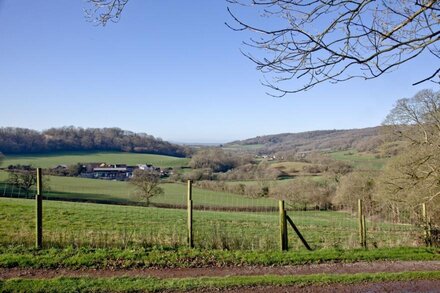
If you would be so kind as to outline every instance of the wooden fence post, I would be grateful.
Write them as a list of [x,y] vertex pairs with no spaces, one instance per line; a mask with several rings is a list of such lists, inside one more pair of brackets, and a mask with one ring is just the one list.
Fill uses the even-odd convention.
[[193,236],[193,224],[192,226],[193,218],[193,211],[192,192],[192,181],[188,179],[187,194],[187,222],[188,236],[187,238],[189,247],[192,248],[194,247]]
[[362,244],[364,248],[367,248],[367,236],[366,219],[364,213],[362,216],[362,222],[363,238],[363,242]]
[[424,229],[424,236],[425,242],[427,246],[431,246],[430,228],[428,216],[427,217],[426,204],[424,203],[422,203],[422,218]]
[[41,168],[37,168],[37,176],[36,180],[37,186],[37,190],[35,198],[36,198],[36,248],[39,248],[38,249],[42,248],[42,232],[43,234],[42,220],[42,172]]
[[288,249],[288,244],[287,225],[287,221],[286,216],[285,205],[283,200],[279,200],[279,204],[280,222],[280,247],[282,251],[287,251]]
[[363,216],[363,206],[362,199],[358,199],[358,221],[359,237],[359,241],[361,246],[364,247],[364,228],[363,221],[364,223]]

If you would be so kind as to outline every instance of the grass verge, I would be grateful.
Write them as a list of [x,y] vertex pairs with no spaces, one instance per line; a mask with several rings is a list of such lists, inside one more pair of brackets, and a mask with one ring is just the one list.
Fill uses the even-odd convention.
[[0,291],[5,292],[136,292],[140,291],[155,292],[167,290],[177,290],[181,291],[185,290],[204,289],[222,289],[238,287],[269,286],[295,286],[341,284],[353,284],[364,282],[402,281],[425,280],[440,280],[440,271],[435,272],[414,272],[392,273],[378,273],[372,274],[368,273],[358,274],[330,275],[312,275],[278,276],[269,275],[263,276],[244,276],[193,278],[175,279],[139,278],[67,278],[45,279],[29,280],[31,279],[12,279],[0,281]]
[[53,248],[38,250],[22,247],[0,247],[0,267],[7,268],[17,267],[24,268],[68,268],[75,269],[86,268],[109,269],[148,268],[227,266],[257,266],[292,265],[333,262],[347,262],[389,260],[421,261],[440,260],[440,248],[402,248],[365,250],[361,249],[347,250],[324,249],[310,252],[302,250],[285,252],[273,251],[238,251],[216,250],[205,250],[182,248],[115,249],[66,248],[62,249]]

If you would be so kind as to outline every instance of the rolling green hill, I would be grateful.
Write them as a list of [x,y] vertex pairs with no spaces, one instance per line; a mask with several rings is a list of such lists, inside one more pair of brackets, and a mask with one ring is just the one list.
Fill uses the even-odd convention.
[[360,153],[355,150],[348,150],[346,151],[333,152],[329,155],[334,159],[343,161],[351,165],[356,169],[367,170],[381,170],[385,165],[388,159],[389,158],[376,158],[373,154],[365,153]]
[[70,165],[78,163],[98,163],[121,164],[133,165],[140,164],[151,164],[155,166],[164,168],[167,167],[178,167],[185,166],[189,163],[189,158],[183,158],[160,155],[135,153],[117,152],[59,152],[61,153],[40,154],[7,155],[3,164],[3,166],[14,165],[20,164],[25,166],[29,164],[35,167],[50,168],[60,164]]
[[231,142],[224,145],[224,148],[233,150],[252,151],[262,153],[273,153],[283,151],[288,151],[295,150],[300,152],[315,151],[337,151],[351,149],[356,149],[360,151],[372,150],[378,147],[382,142],[380,131],[381,127],[374,127],[370,128],[341,130],[322,130],[297,133],[288,133],[260,136],[243,140]]

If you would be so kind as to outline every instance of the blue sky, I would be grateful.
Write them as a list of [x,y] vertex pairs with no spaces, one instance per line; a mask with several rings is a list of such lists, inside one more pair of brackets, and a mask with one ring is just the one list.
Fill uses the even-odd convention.
[[259,135],[325,129],[343,129],[375,126],[380,124],[397,99],[414,95],[418,90],[433,86],[427,83],[413,88],[412,83],[418,80],[420,70],[438,61],[423,57],[402,66],[398,71],[372,81],[355,80],[335,85],[325,84],[304,93],[277,98],[266,95],[266,88],[259,84],[262,77],[253,64],[241,55],[242,41],[246,39],[246,34],[231,31],[223,22],[231,20],[226,10],[227,4],[225,0],[159,1],[130,0],[119,23],[100,27],[85,21],[83,11],[87,6],[84,1],[60,0],[0,0],[0,126],[26,127],[39,130],[70,125],[85,127],[117,127],[138,132],[144,132],[168,140],[182,142],[221,142],[247,138]]

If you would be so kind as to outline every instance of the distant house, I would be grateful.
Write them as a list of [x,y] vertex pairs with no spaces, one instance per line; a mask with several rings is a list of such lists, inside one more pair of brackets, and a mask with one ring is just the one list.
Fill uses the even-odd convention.
[[[160,169],[153,166],[154,165],[148,164],[138,164],[137,167],[141,170],[148,171],[159,171],[161,170]],[[159,170],[157,170],[158,169],[159,169]]]
[[133,171],[134,168],[126,165],[118,165],[102,166],[93,168],[93,178],[103,179],[114,180],[125,180],[131,177],[132,177]]
[[269,161],[273,161],[276,160],[276,156],[274,155],[263,154],[261,155],[255,155],[255,158],[259,158],[266,159]]
[[139,164],[136,166],[129,166],[125,164],[117,164],[95,163],[90,163],[83,166],[85,171],[79,175],[84,178],[89,178],[111,180],[121,180],[121,181],[130,179],[133,175],[133,171],[137,169],[148,171],[152,171],[160,173],[161,177],[166,177],[172,174],[172,168],[163,169],[154,166],[150,164]]

